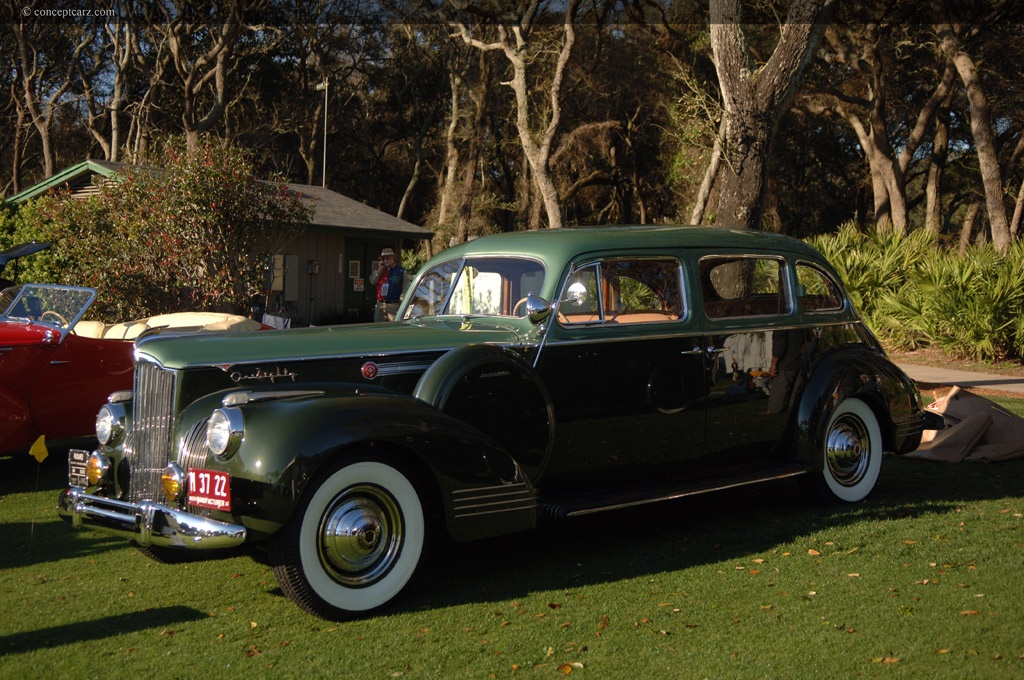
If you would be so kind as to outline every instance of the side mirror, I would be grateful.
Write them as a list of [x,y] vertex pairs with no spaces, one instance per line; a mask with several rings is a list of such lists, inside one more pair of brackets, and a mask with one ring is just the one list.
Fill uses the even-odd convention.
[[587,286],[583,283],[578,281],[570,285],[566,293],[565,301],[577,307],[581,306],[587,301],[588,297]]
[[552,312],[552,305],[539,296],[529,293],[525,303],[525,309],[526,315],[533,324],[538,325],[546,321]]

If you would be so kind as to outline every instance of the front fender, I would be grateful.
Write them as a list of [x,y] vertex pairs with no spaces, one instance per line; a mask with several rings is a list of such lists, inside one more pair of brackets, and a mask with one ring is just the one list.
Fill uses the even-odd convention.
[[413,393],[416,398],[484,433],[512,455],[531,480],[539,479],[550,459],[554,440],[555,416],[549,394],[533,367],[517,352],[500,346],[476,344],[453,349],[436,361],[421,377]]
[[[509,453],[480,431],[412,397],[354,387],[340,390],[335,384],[318,394],[253,401],[238,407],[244,419],[244,438],[236,454],[225,462],[208,455],[202,436],[210,412],[221,404],[219,399],[205,398],[185,411],[181,445],[190,466],[226,469],[232,476],[233,514],[246,515],[245,526],[265,534],[273,533],[290,517],[303,494],[324,464],[341,456],[356,456],[370,448],[384,448],[401,456],[441,505],[450,534],[459,539],[471,539],[532,527],[535,523],[536,494]],[[516,504],[499,504],[488,509],[499,518],[486,519],[484,512],[467,511],[468,500],[494,487],[512,494]]]
[[833,352],[826,355],[814,366],[804,388],[797,408],[796,423],[799,456],[816,470],[822,469],[825,432],[828,421],[836,408],[845,399],[856,398],[865,402],[873,410],[881,429],[885,450],[904,453],[917,447],[923,430],[924,418],[919,394],[914,383],[882,354],[867,348],[861,350],[844,348],[843,352]]

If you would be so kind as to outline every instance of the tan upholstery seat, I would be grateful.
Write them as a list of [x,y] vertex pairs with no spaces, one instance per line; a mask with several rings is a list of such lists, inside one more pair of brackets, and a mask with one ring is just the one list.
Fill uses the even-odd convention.
[[133,340],[149,329],[165,329],[186,328],[217,332],[242,332],[259,330],[262,326],[258,321],[239,315],[211,312],[182,312],[163,314],[132,321],[107,325],[100,321],[82,320],[75,325],[74,332],[80,336],[100,339],[119,340]]
[[106,330],[106,324],[100,321],[86,320],[81,320],[73,327],[73,333],[80,336],[97,339],[103,338]]

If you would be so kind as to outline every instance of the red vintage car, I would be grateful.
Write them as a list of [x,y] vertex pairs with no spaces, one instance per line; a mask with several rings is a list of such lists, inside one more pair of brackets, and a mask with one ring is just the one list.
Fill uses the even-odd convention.
[[92,288],[43,284],[22,284],[3,289],[0,296],[0,454],[25,449],[43,435],[49,440],[94,434],[96,412],[112,392],[133,388],[133,342],[144,335],[162,332],[253,330],[261,328],[262,324],[242,316],[208,312],[166,314],[117,324],[81,320],[97,295]]

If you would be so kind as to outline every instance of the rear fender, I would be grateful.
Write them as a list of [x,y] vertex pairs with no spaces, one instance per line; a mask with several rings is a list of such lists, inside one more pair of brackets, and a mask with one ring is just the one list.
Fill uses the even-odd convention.
[[829,353],[815,365],[802,393],[796,414],[796,430],[799,456],[816,470],[822,469],[825,432],[830,417],[841,402],[850,398],[860,399],[872,409],[880,425],[885,451],[905,452],[917,447],[923,420],[917,388],[903,373],[882,355],[869,349],[857,351],[846,347],[842,353]]

